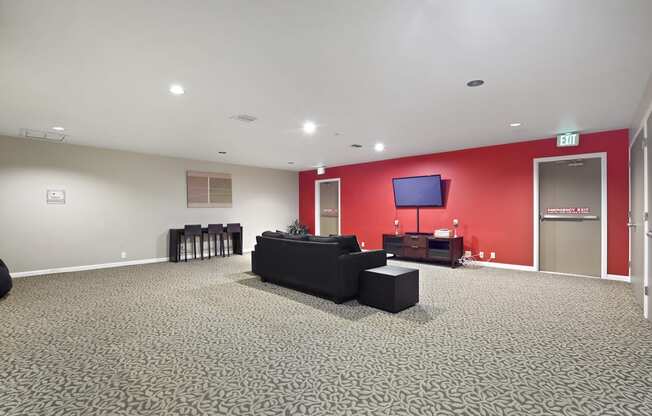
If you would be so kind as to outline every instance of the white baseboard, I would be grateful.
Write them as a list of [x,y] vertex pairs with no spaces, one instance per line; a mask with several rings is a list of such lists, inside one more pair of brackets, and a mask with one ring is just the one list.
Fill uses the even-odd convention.
[[[44,275],[73,272],[93,270],[109,268],[148,264],[164,262],[170,261],[168,257],[164,257],[162,258],[156,258],[136,260],[89,265],[65,267],[30,271],[11,273],[10,274],[12,278],[18,278],[23,277]],[[254,249],[244,249],[243,254],[251,253]],[[207,251],[205,251],[205,257],[209,257]]]
[[611,274],[607,274],[603,279],[608,280],[620,281],[622,282],[631,283],[631,281],[630,276],[620,275]]
[[[167,256],[162,258],[156,258],[107,263],[101,264],[77,266],[48,269],[11,273],[11,277],[15,278],[53,274],[73,272],[93,270],[109,268],[148,264],[166,262],[170,259]],[[479,261],[475,261],[474,264],[484,267],[513,270],[528,271],[532,272],[536,271],[533,266],[529,266],[512,264],[493,262]],[[608,274],[602,279],[630,283],[631,281],[629,276],[622,275]],[[248,254],[252,252],[253,248],[243,250],[243,254]],[[206,258],[208,253],[205,251]]]
[[571,273],[557,272],[540,270],[539,272],[541,273],[555,275],[564,276],[577,277],[593,279],[597,279],[601,278],[598,276],[579,274]]
[[623,282],[630,283],[630,277],[628,276],[620,275],[608,274],[602,277],[596,276],[577,274],[559,272],[541,271],[539,272],[543,273],[556,275],[577,277],[595,279],[610,280]]
[[162,258],[158,258],[135,260],[89,265],[66,267],[29,271],[13,273],[10,273],[11,277],[14,278],[53,274],[73,272],[119,267],[134,265],[150,264],[153,263],[166,262],[170,259],[167,257]]
[[[473,263],[484,267],[488,267],[504,269],[517,270],[534,272],[538,271],[532,266],[527,266],[503,263],[489,262],[476,261]],[[604,277],[601,278],[604,280],[610,280],[619,281],[623,282],[630,283],[630,277],[623,275],[608,274]],[[545,273],[559,275],[563,275],[579,277],[594,278],[598,278],[598,277],[582,275],[564,273],[560,273],[541,271],[541,273]]]
[[514,270],[527,271],[535,271],[534,267],[532,266],[521,265],[502,263],[495,262],[479,261],[475,261],[472,263],[485,267],[504,269]]

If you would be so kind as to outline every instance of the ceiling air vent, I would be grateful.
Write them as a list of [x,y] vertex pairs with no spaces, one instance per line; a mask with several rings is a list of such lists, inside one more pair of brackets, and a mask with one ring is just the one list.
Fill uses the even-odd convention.
[[240,115],[236,115],[229,117],[232,119],[247,123],[250,123],[257,120],[257,118],[251,115],[245,114],[238,114]]
[[26,128],[21,130],[20,136],[30,139],[50,142],[61,143],[66,139],[66,135],[61,133],[48,131],[44,131]]

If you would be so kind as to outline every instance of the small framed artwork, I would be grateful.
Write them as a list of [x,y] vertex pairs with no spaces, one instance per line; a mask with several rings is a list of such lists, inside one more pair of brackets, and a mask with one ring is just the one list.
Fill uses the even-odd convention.
[[65,190],[47,190],[46,193],[46,198],[47,204],[65,204],[66,200],[66,197]]

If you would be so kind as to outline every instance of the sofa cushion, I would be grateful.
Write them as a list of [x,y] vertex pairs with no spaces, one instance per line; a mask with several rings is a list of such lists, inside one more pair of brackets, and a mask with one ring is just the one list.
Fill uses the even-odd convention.
[[264,237],[277,238],[284,238],[283,233],[270,231],[266,231],[262,233],[263,238]]
[[358,243],[356,235],[340,235],[342,236],[331,235],[331,237],[337,239],[341,246],[343,250],[345,250],[350,253],[362,252]]
[[344,248],[344,247],[341,242],[338,238],[334,237],[319,236],[309,235],[308,237],[308,241],[322,243],[336,243],[338,248],[341,255],[344,254],[349,254],[349,253],[348,249]]
[[334,237],[330,237],[320,236],[309,235],[308,237],[308,241],[324,243],[339,243],[338,239]]
[[283,238],[293,240],[306,241],[307,239],[307,235],[302,235],[292,234],[285,232],[277,230],[276,232],[282,234],[283,236]]

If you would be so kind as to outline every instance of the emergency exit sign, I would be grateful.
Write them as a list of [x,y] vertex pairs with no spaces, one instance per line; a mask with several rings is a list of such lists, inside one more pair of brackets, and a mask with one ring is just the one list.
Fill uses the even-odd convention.
[[573,133],[569,133],[559,134],[557,137],[557,147],[568,147],[579,146],[579,133],[575,132]]

